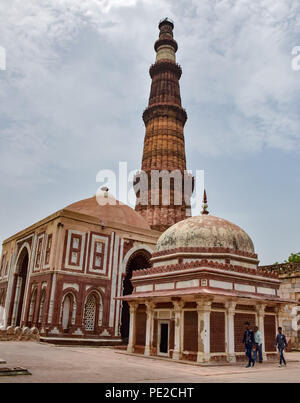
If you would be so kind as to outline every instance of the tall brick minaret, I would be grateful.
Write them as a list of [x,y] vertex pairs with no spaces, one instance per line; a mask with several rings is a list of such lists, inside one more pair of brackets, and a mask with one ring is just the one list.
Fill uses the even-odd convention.
[[[146,219],[152,229],[163,231],[173,224],[190,216],[190,198],[192,191],[191,186],[193,179],[191,175],[186,175],[184,181],[184,174],[186,167],[185,147],[183,130],[187,117],[186,111],[182,109],[179,82],[182,72],[181,67],[177,64],[175,55],[178,47],[177,43],[173,38],[174,23],[167,18],[159,22],[159,38],[155,43],[154,48],[157,54],[155,64],[151,65],[149,72],[152,79],[151,89],[148,106],[143,113],[143,119],[146,127],[142,163],[142,169],[146,174],[148,178],[147,188],[136,192],[137,196],[136,210]],[[178,178],[177,174],[181,175],[182,193],[174,184],[176,180],[171,179],[170,201],[166,200],[163,195],[164,183],[162,179],[156,184],[151,179],[157,170],[162,174],[162,169],[170,173],[173,171],[174,177]],[[139,183],[139,173],[135,179],[135,185]],[[144,202],[141,201],[142,197],[144,192]],[[189,189],[184,184],[189,184]],[[176,179],[177,184],[181,181]]]

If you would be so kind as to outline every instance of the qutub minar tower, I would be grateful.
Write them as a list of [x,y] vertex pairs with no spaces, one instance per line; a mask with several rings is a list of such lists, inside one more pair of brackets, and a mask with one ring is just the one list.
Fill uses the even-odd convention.
[[[183,180],[186,169],[186,159],[183,129],[187,118],[186,110],[182,109],[179,82],[182,72],[181,68],[176,62],[176,52],[178,48],[177,42],[173,38],[173,22],[167,18],[159,22],[159,38],[155,43],[154,48],[157,54],[155,64],[151,65],[149,73],[152,79],[151,89],[148,106],[143,113],[143,118],[146,128],[142,161],[142,170],[148,175],[148,203],[144,205],[137,200],[136,210],[144,217],[152,229],[162,231],[191,215],[190,210],[190,198],[192,191],[192,176],[186,173],[186,179],[190,186],[190,192],[184,185]],[[154,170],[180,173],[182,180],[181,184],[186,193],[180,192],[180,203],[176,203],[175,196],[174,181],[171,181],[170,200],[165,206],[162,202],[162,180],[156,190],[151,182],[151,174]],[[151,192],[155,194],[159,201],[156,206],[151,201]]]

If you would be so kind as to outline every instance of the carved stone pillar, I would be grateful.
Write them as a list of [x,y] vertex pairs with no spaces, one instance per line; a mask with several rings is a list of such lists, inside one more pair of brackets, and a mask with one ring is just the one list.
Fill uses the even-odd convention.
[[153,329],[154,309],[155,303],[151,301],[147,301],[145,302],[146,308],[147,319],[146,324],[146,335],[145,348],[144,355],[149,356],[150,356],[152,352],[153,334]]
[[182,309],[184,305],[184,301],[173,301],[175,317],[174,338],[174,342],[173,359],[177,360],[181,358],[182,349],[181,336],[181,331],[183,324],[183,313]]
[[236,303],[237,302],[229,301],[225,303],[226,311],[226,327],[225,332],[226,344],[226,348],[227,358],[228,362],[236,362],[235,350],[234,329],[234,319]]
[[256,306],[257,318],[257,325],[261,333],[262,339],[262,348],[263,360],[267,360],[267,357],[265,347],[265,334],[264,323],[265,309],[266,305],[264,304],[259,304]]
[[198,345],[197,362],[205,362],[209,361],[210,357],[210,326],[211,300],[199,300],[197,302],[198,324]]
[[136,302],[129,302],[130,314],[130,318],[129,337],[127,349],[127,352],[132,353],[134,352],[134,350],[136,339],[136,312],[139,304]]

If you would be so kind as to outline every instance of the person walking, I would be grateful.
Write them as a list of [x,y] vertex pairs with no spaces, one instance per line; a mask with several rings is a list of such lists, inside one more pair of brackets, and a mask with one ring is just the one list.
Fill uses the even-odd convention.
[[285,347],[288,347],[288,343],[287,342],[286,337],[282,332],[282,327],[278,327],[278,333],[276,337],[275,347],[277,347],[280,355],[280,360],[279,367],[283,366],[282,365],[282,362],[286,367],[286,362],[283,354]]
[[254,359],[256,363],[257,359],[257,353],[258,351],[259,359],[259,363],[261,363],[263,362],[262,349],[262,337],[261,333],[258,328],[258,326],[255,326],[254,329],[255,348],[254,351],[253,355],[254,355],[253,359]]
[[254,367],[255,363],[254,359],[252,357],[252,350],[255,345],[254,333],[253,330],[250,329],[250,324],[249,322],[245,322],[246,329],[245,330],[243,338],[243,341],[242,341],[245,346],[245,352],[249,360],[248,363],[249,364],[245,367],[247,368],[251,367],[251,362],[253,367]]

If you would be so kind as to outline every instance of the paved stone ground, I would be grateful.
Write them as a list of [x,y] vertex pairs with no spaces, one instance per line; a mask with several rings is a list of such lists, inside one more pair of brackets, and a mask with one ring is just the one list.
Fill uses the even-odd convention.
[[20,342],[0,342],[0,358],[8,362],[0,366],[18,367],[26,367],[32,374],[28,376],[18,376],[0,377],[0,383],[12,383],[16,382],[27,383],[35,382],[44,383],[48,382],[63,383],[86,382],[147,382],[154,383],[161,382],[165,383],[172,382],[203,382],[207,383],[216,382],[272,382],[276,383],[283,382],[295,382],[300,383],[300,352],[286,353],[287,367],[278,368],[277,363],[266,363],[247,369],[241,364],[230,366],[198,366],[128,355],[109,348],[101,347],[64,347],[40,343],[18,341]]

